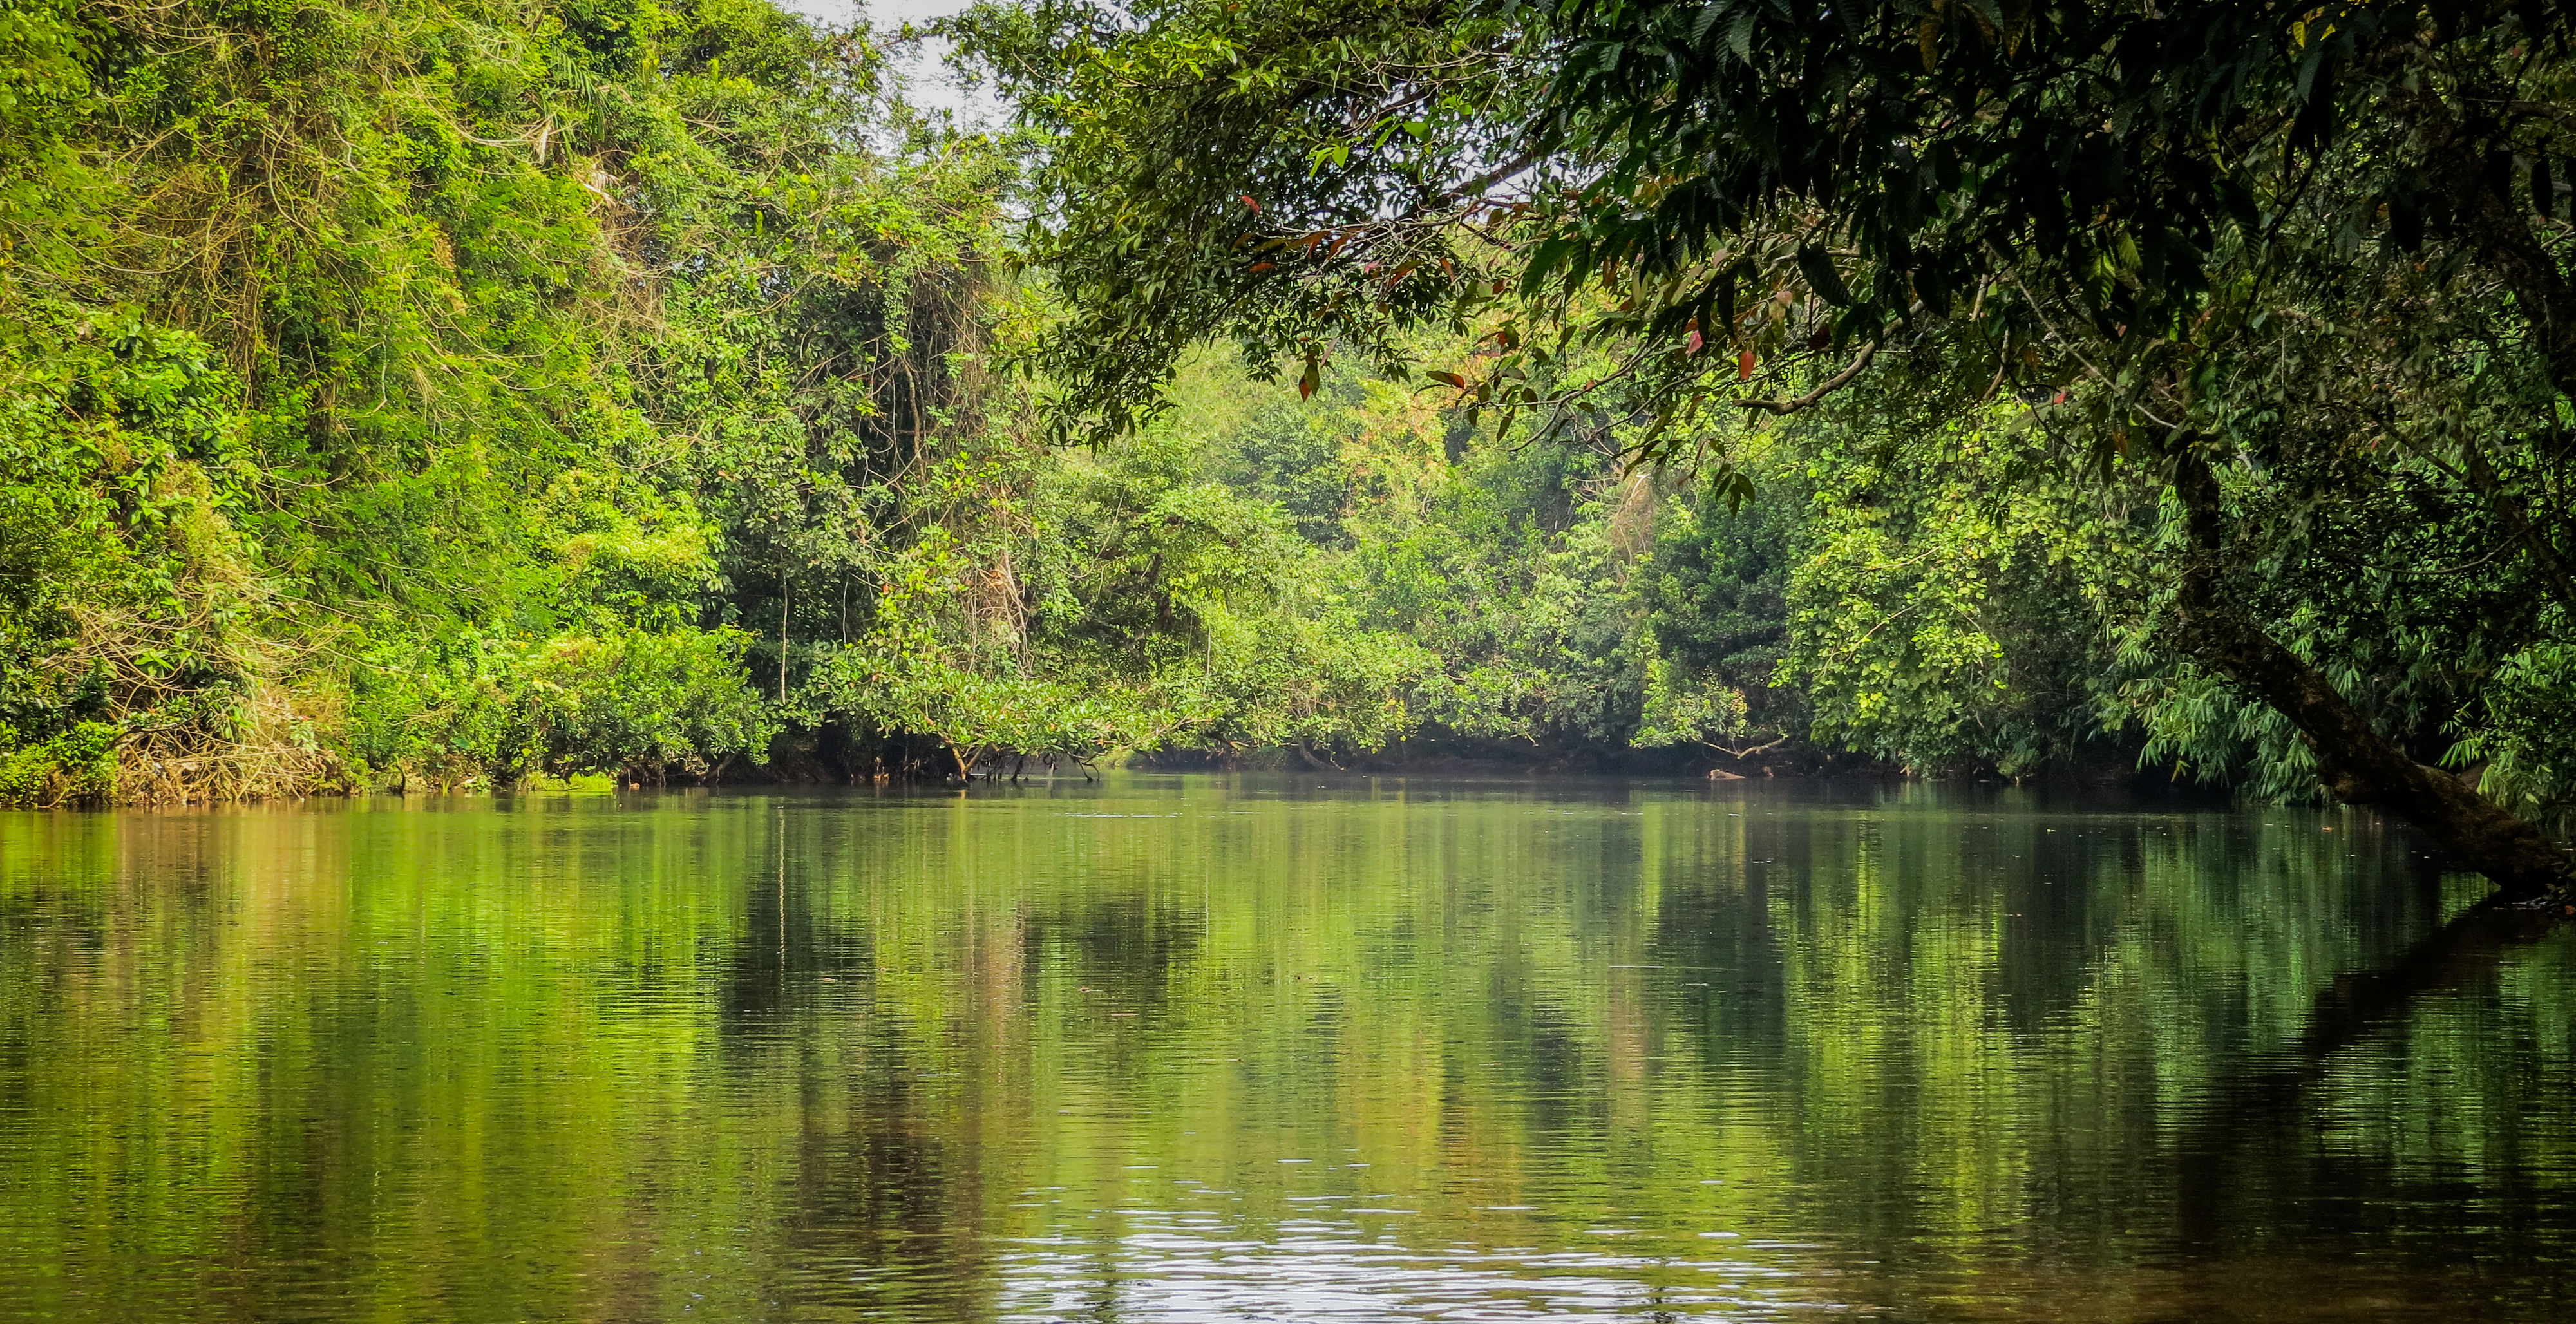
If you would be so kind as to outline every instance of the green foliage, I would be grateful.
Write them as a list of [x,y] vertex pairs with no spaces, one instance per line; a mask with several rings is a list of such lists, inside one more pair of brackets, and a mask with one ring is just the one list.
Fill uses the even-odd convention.
[[[1246,364],[1265,380],[1288,365],[1306,395],[1320,387],[1324,362],[1335,349],[1386,365],[1403,361],[1381,308],[1401,309],[1399,320],[1438,321],[1449,315],[1466,266],[1462,244],[1430,231],[1375,234],[1371,221],[1424,205],[1447,181],[1512,156],[1510,109],[1526,105],[1492,62],[1515,39],[1509,18],[1446,12],[1447,25],[1381,0],[1154,5],[1130,11],[1101,6],[978,5],[947,26],[996,73],[1026,119],[1050,144],[1024,249],[1065,297],[1065,326],[1031,348],[1044,378],[1057,389],[1050,421],[1061,436],[1128,432],[1155,413],[1159,384],[1216,322],[1237,333]],[[1342,258],[1357,246],[1370,249],[1366,264]]]
[[[1644,615],[1687,599],[1709,636],[1608,605],[1630,590],[1559,518],[1542,546],[1521,545],[1527,584],[1494,593],[1437,539],[1401,538],[1373,571],[1435,649],[1442,723],[1513,734],[1707,729],[1717,676],[1743,694],[1747,715],[1914,766],[2022,770],[2137,744],[2159,768],[2298,799],[2322,791],[2393,804],[2482,868],[2563,890],[2567,860],[2528,828],[2442,789],[2449,763],[2528,815],[2564,814],[2564,723],[2553,724],[2564,645],[2576,623],[2576,279],[2568,274],[2570,11],[2370,4],[985,6],[952,26],[1050,144],[1026,244],[1053,276],[1065,332],[1029,361],[1075,389],[1075,431],[1117,432],[1150,417],[1185,345],[1231,339],[1257,370],[1303,365],[1301,395],[1325,389],[1329,350],[1435,383],[1457,418],[1496,440],[1698,467],[1730,507],[1765,485],[1807,504],[1724,590],[1686,553]],[[1723,620],[1737,587],[1787,605],[1778,635]],[[1736,655],[1781,648],[1775,715]]]
[[46,6],[0,13],[8,70],[0,126],[0,712],[27,769],[55,764],[52,742],[88,722],[121,732],[122,795],[195,799],[410,781],[502,785],[544,772],[658,777],[760,758],[792,712],[762,701],[749,623],[775,614],[797,577],[849,571],[875,539],[888,487],[928,435],[959,427],[956,352],[976,321],[977,240],[1003,174],[976,143],[933,140],[881,89],[877,54],[864,37],[827,34],[758,0],[699,0],[674,7],[591,2],[460,9],[425,0],[372,9],[187,4],[88,10],[81,28]]
[[1187,442],[1161,433],[1089,457],[964,451],[924,468],[925,479],[902,490],[929,531],[877,565],[872,631],[828,656],[811,693],[823,711],[886,731],[933,735],[962,775],[1003,754],[1087,762],[1112,752],[1168,748],[1376,750],[1414,724],[1403,696],[1428,657],[1407,638],[1363,629],[1325,598],[1280,510],[1204,477]]
[[120,733],[113,725],[99,722],[81,722],[47,740],[21,744],[14,729],[0,723],[0,775],[0,807],[46,807],[101,804],[110,801],[117,792],[117,769],[114,756]]
[[536,775],[606,774],[619,779],[661,783],[673,773],[703,775],[713,760],[764,755],[778,720],[742,682],[750,638],[738,631],[664,630],[614,629],[603,634],[563,633],[539,641],[468,635],[447,641],[438,655],[373,658],[352,698],[350,750],[370,766],[441,783],[510,786]]
[[2576,836],[2576,752],[2571,752],[2567,732],[2576,729],[2576,650],[2555,640],[2517,653],[2503,665],[2480,697],[2486,709],[2448,761],[2479,768],[2481,789],[2509,809],[2549,823],[2561,836]]
[[[1766,574],[1761,510],[1738,515],[1715,485],[1667,473],[1629,472],[1601,448],[1534,447],[1471,424],[1424,393],[1336,368],[1311,392],[1247,384],[1202,358],[1177,383],[1166,436],[1196,439],[1198,467],[1249,498],[1282,491],[1281,455],[1303,456],[1299,491],[1332,493],[1331,519],[1320,501],[1281,531],[1308,577],[1305,638],[1355,640],[1371,629],[1409,646],[1400,652],[1370,646],[1352,651],[1360,670],[1383,677],[1362,689],[1389,694],[1407,717],[1404,725],[1469,752],[1554,758],[1580,751],[1616,761],[1630,749],[1707,746],[1721,750],[1778,742],[1776,729],[1759,738],[1747,687],[1760,693],[1766,718],[1792,706],[1772,695],[1765,639],[1778,639],[1785,611],[1748,580]],[[1282,687],[1300,669],[1334,675],[1342,667],[1281,642],[1253,651],[1268,662],[1260,688]],[[1230,744],[1282,743],[1229,735]]]
[[[0,720],[29,744],[27,767],[52,765],[51,743],[89,725],[147,736],[134,747],[148,752],[171,727],[231,726],[241,717],[242,679],[256,652],[255,623],[269,615],[271,590],[255,576],[252,547],[234,526],[250,476],[229,444],[240,415],[229,404],[238,382],[211,361],[207,345],[189,333],[151,327],[127,307],[87,316],[50,302],[28,309],[22,339],[0,350],[0,607]],[[84,774],[88,797],[107,784]]]
[[1726,685],[1718,678],[1703,676],[1694,684],[1676,679],[1675,668],[1661,655],[1650,655],[1645,665],[1645,691],[1634,744],[1649,747],[1698,744],[1727,752],[1723,739],[1741,737],[1748,732],[1749,704],[1742,690]]
[[1628,749],[1727,767],[1846,751],[1925,773],[2006,773],[2117,764],[2141,739],[2122,692],[2116,627],[2143,590],[2128,565],[2155,534],[2156,507],[2105,502],[2080,482],[2036,476],[2051,452],[2022,405],[1995,408],[1982,428],[1922,418],[1898,400],[1729,437],[1739,464],[1692,473],[1623,467],[1615,431],[1588,446],[1550,446],[1471,424],[1437,397],[1335,371],[1307,401],[1280,387],[1244,388],[1202,360],[1176,384],[1172,428],[1203,434],[1201,466],[1246,492],[1274,490],[1272,477],[1243,456],[1306,453],[1346,503],[1332,526],[1299,525],[1311,561],[1357,617],[1415,641],[1431,664],[1409,683],[1406,702],[1430,734],[1481,751],[1620,759]]
[[[1793,687],[1773,685],[1789,642],[1789,578],[1794,559],[1792,540],[1805,513],[1796,500],[1796,474],[1765,472],[1764,489],[1747,503],[1738,486],[1715,474],[1694,486],[1658,530],[1657,553],[1645,588],[1650,606],[1649,622],[1660,648],[1672,658],[1671,677],[1697,674],[1703,687],[1717,684],[1744,696],[1746,724],[1775,738],[1808,729],[1810,718],[1803,696]],[[1750,477],[1738,469],[1734,476],[1749,483]]]
[[[1978,20],[1867,7],[1822,24],[1774,9],[1178,4],[978,9],[954,28],[1021,99],[1022,137],[955,137],[901,105],[866,34],[824,32],[759,0],[283,7],[189,3],[0,9],[0,740],[17,798],[191,799],[389,785],[505,786],[541,776],[961,774],[1162,749],[1338,761],[1427,736],[1470,752],[1736,765],[1849,751],[1921,771],[2024,773],[2127,759],[2281,798],[2319,793],[2315,734],[2183,644],[2214,593],[2419,763],[2446,763],[2529,816],[2570,812],[2566,556],[2576,340],[2556,342],[2557,173],[2561,48],[2512,65],[2502,19],[2417,30],[2413,11],[2358,6],[2315,24],[2236,4],[2077,7]],[[2194,524],[2168,494],[2183,466],[2212,467],[2224,508]],[[2419,103],[2402,81],[2438,57],[2456,81]],[[1215,367],[1208,338],[1230,339],[1255,380]]]
[[2087,501],[2081,487],[2015,473],[2045,461],[2044,441],[2014,419],[2020,408],[1994,410],[1982,426],[1958,422],[1877,432],[1842,419],[1815,425],[1805,445],[1807,503],[1788,589],[1791,647],[1778,668],[1781,682],[1801,689],[1814,709],[1814,738],[1924,772],[1992,768],[2010,776],[2076,761],[2095,736],[2125,720],[2110,691],[2112,614],[2125,591],[2120,566],[2135,564],[2141,531],[2132,513]]

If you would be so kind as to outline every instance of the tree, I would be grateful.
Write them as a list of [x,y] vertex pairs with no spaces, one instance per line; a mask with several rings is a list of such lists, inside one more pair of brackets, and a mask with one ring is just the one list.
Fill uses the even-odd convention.
[[[1491,367],[1445,378],[1465,403],[1561,433],[1604,411],[1645,425],[1640,451],[1667,457],[1705,446],[1730,405],[1767,418],[1824,409],[1855,388],[1909,393],[1962,416],[2013,390],[2034,401],[2061,467],[2164,494],[2156,593],[2139,608],[2158,649],[2286,717],[2335,794],[2399,812],[2518,899],[2569,900],[2567,855],[2334,680],[2338,661],[2282,642],[2298,613],[2252,573],[2284,555],[2266,507],[2345,512],[2377,488],[2425,480],[2461,501],[2439,529],[2497,540],[2483,564],[2543,607],[2455,618],[2444,645],[2528,670],[2576,629],[2569,398],[2576,393],[2576,292],[2559,261],[2576,18],[2560,4],[2014,3],[1819,5],[1806,0],[1297,5],[1183,0],[1113,10],[1061,4],[974,10],[952,28],[1052,141],[1032,244],[1072,312],[1040,366],[1066,387],[1076,427],[1132,427],[1182,347],[1199,335],[1229,335],[1256,367],[1300,366],[1306,384],[1336,344],[1395,370],[1402,330],[1435,322],[1489,337]],[[2267,354],[2352,327],[2371,334],[2285,383]],[[2493,351],[2477,365],[2442,355],[2431,331],[2467,318]],[[1572,382],[1551,373],[1570,350],[1616,347],[1614,370]],[[2431,721],[2474,744],[2486,689],[2466,678],[2462,708]]]

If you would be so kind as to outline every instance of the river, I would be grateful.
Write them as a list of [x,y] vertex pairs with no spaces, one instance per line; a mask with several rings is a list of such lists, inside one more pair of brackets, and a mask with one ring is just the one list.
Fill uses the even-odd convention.
[[179,813],[0,814],[0,1319],[73,1321],[1220,1320],[2191,1320],[2570,1319],[2576,1303],[2576,928],[2461,936],[2443,922],[2479,890],[2367,815],[1935,786],[1116,774],[1012,788],[425,799]]

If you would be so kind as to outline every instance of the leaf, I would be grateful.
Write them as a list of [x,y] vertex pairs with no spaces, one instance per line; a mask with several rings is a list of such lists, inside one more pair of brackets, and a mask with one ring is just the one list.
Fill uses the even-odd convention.
[[1444,383],[1461,390],[1467,389],[1467,382],[1460,374],[1442,370],[1426,371],[1425,376]]
[[2235,222],[2243,233],[2250,237],[2260,229],[2258,208],[2252,192],[2241,179],[2233,175],[2219,177],[2214,186],[2221,207],[2227,216]]
[[1730,514],[1739,514],[1743,506],[1755,498],[1756,494],[1751,477],[1731,464],[1721,464],[1712,485],[1716,493],[1723,496]]
[[1722,1],[1704,6],[1694,18],[1691,33],[1691,39],[1694,45],[1704,45],[1716,22],[1725,15],[1727,6]]
[[1839,307],[1850,307],[1854,300],[1828,255],[1820,245],[1810,244],[1801,247],[1797,256],[1797,262],[1811,289],[1829,303]]
[[1320,364],[1318,359],[1309,358],[1298,383],[1298,388],[1301,399],[1310,399],[1320,384]]
[[2309,50],[2299,65],[2296,77],[2296,95],[2302,102],[2313,100],[2318,74],[2326,62],[2327,52],[2322,45],[2313,50]]

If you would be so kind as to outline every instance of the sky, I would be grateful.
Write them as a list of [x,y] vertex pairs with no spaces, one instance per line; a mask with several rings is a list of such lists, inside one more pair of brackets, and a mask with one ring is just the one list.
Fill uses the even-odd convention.
[[[924,42],[909,58],[897,61],[911,87],[914,104],[953,111],[961,121],[998,125],[1003,117],[1001,106],[988,92],[974,93],[962,89],[940,61],[949,44],[942,42]],[[872,26],[890,30],[907,22],[922,23],[963,10],[969,0],[877,0],[863,5],[857,0],[781,0],[785,7],[835,25],[849,25],[863,13]]]

